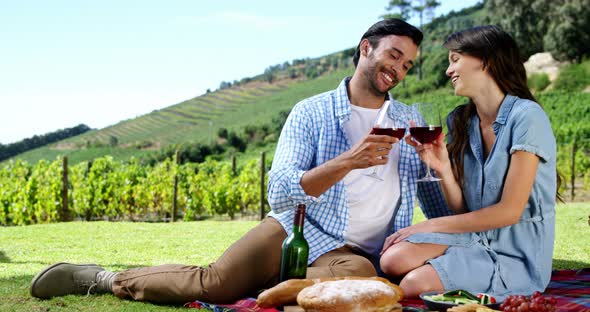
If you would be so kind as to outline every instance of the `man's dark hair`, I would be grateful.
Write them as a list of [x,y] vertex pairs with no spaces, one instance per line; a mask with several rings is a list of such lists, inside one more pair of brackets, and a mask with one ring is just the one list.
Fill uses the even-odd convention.
[[372,48],[376,48],[381,38],[391,35],[404,36],[411,38],[414,43],[419,46],[423,38],[423,34],[420,30],[404,21],[399,19],[385,19],[378,22],[371,26],[364,34],[359,42],[353,57],[353,62],[356,68],[360,55],[360,44],[365,37],[370,43]]

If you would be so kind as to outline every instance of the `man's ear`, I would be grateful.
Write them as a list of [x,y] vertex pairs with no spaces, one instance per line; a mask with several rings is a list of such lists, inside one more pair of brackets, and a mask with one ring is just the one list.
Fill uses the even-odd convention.
[[368,39],[367,40],[366,38],[362,40],[360,46],[360,53],[365,57],[367,57],[371,48],[371,45]]

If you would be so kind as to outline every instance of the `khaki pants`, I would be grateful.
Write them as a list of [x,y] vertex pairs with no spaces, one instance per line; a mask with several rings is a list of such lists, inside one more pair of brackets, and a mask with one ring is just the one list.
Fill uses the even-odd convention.
[[[258,291],[275,285],[278,281],[282,241],[286,238],[286,234],[280,223],[273,218],[267,217],[226,250],[218,260],[206,267],[170,264],[132,269],[118,273],[113,281],[113,292],[117,297],[157,303],[182,304],[196,300],[213,303],[230,303],[249,296],[255,296]],[[346,276],[376,276],[376,271],[371,262],[357,251],[345,246],[322,255],[311,265],[307,272],[307,278]]]

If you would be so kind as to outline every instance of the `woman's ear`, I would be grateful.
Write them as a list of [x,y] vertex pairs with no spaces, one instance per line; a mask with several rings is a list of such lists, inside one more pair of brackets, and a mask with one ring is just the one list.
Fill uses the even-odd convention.
[[487,71],[487,70],[489,66],[488,61],[484,60],[480,60],[481,64],[481,70],[483,71]]

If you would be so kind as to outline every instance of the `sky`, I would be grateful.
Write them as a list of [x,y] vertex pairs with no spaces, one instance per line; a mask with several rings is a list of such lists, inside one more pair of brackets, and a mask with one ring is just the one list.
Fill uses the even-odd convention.
[[[292,1],[258,0],[243,1],[229,0],[144,0],[140,1],[126,0],[0,0],[0,143],[9,144],[29,137],[83,124],[98,129],[181,102],[218,88],[222,81],[232,81],[261,74],[267,67],[296,59],[318,57],[356,46],[362,34],[386,12],[387,0],[367,0],[355,3],[338,0],[304,0]],[[436,16],[473,5],[480,0],[439,0],[443,4],[434,11]],[[412,18],[411,23],[417,25],[417,20]]]

